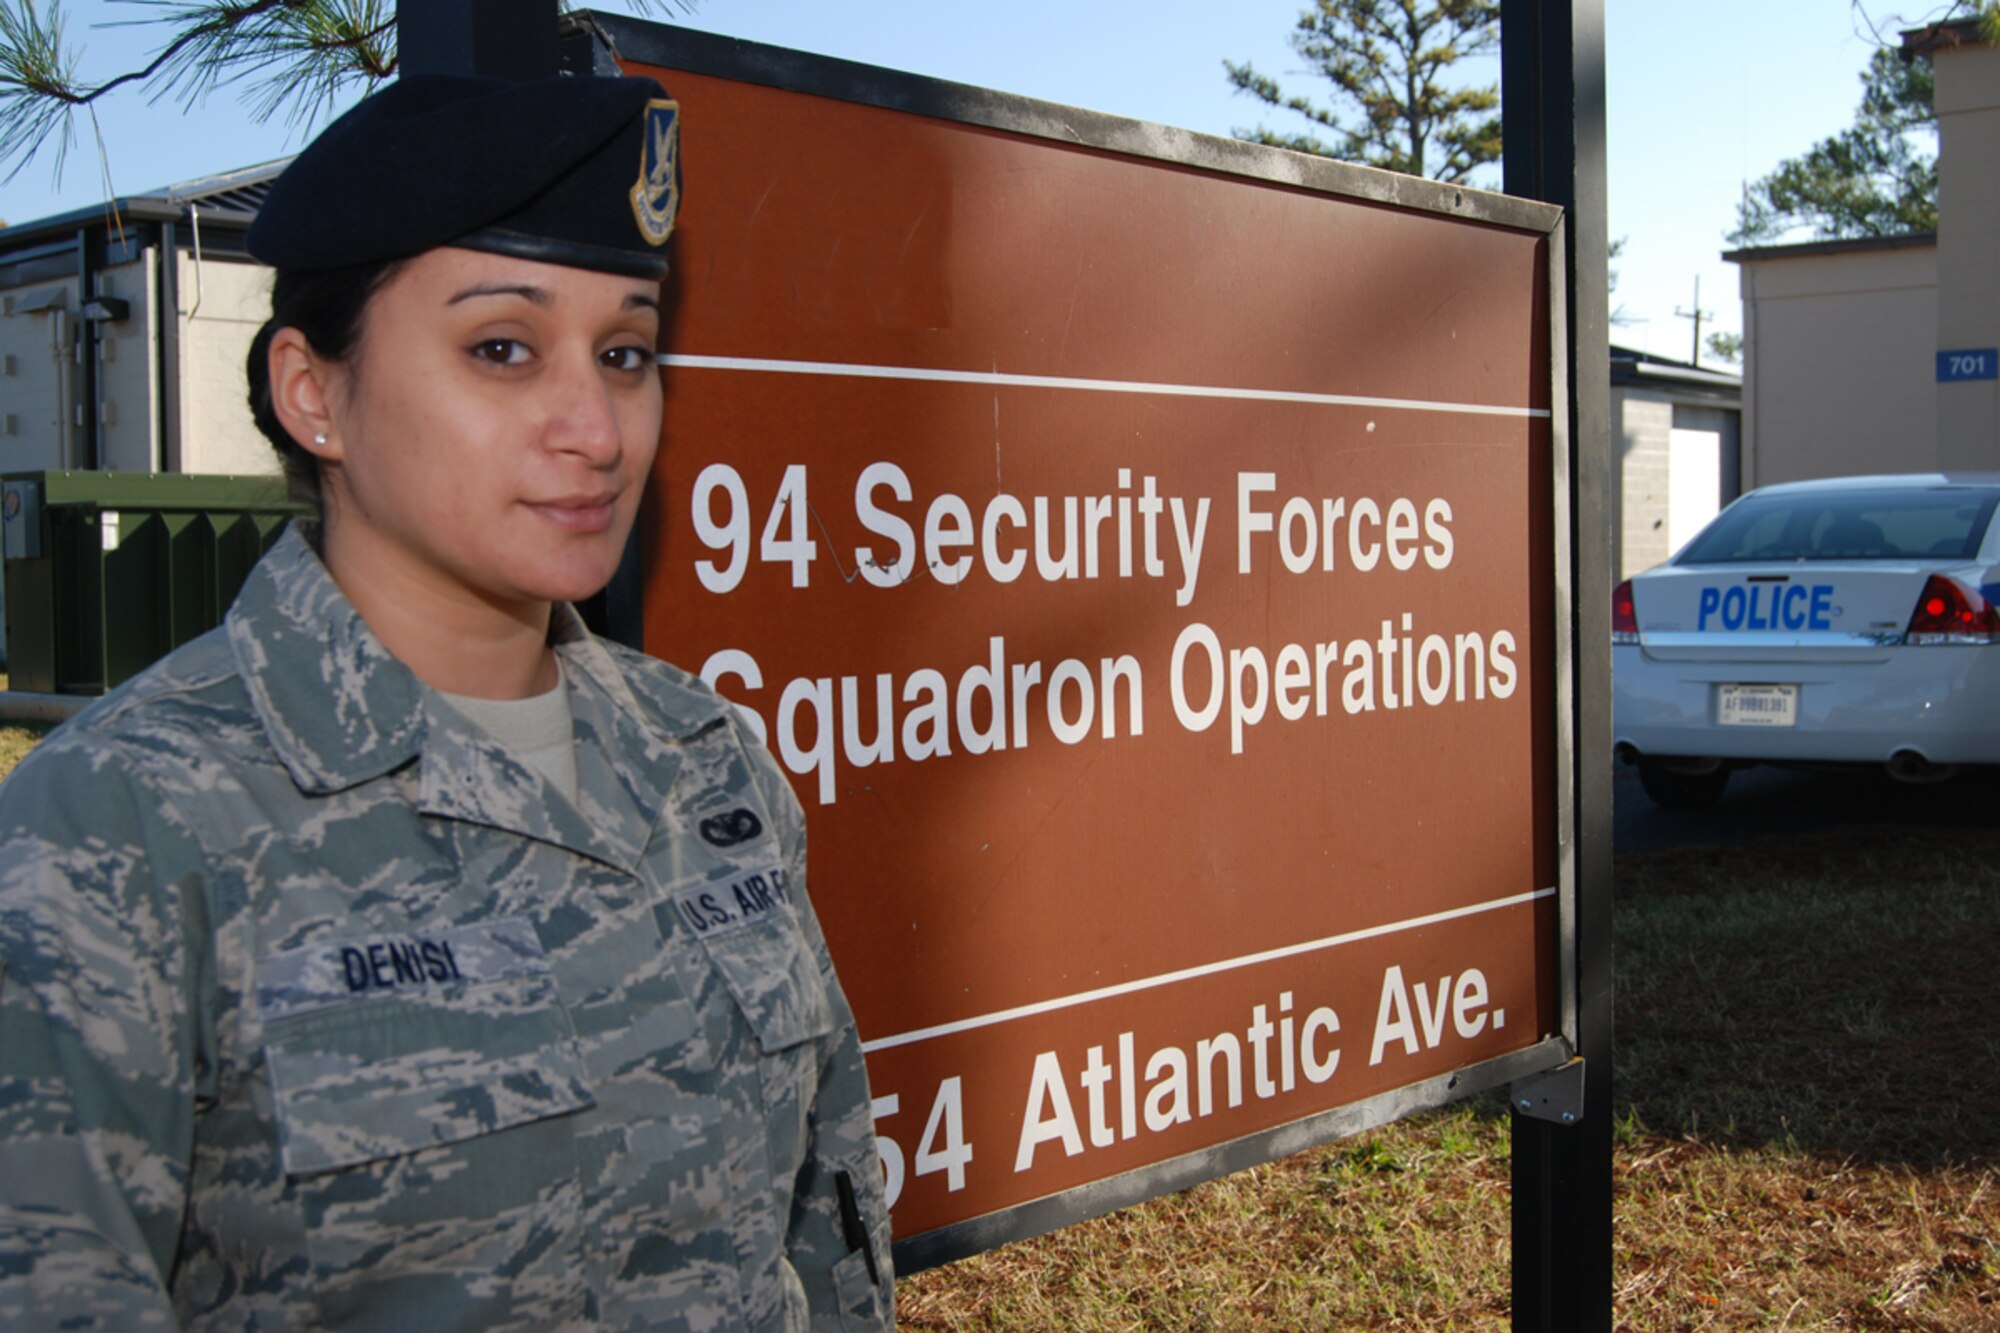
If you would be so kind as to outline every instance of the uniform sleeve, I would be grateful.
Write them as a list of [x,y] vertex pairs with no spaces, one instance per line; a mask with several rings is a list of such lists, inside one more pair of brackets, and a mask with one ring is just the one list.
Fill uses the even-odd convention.
[[[895,1329],[891,1236],[865,1066],[854,1018],[839,983],[808,892],[793,897],[833,1008],[834,1029],[823,1043],[816,1098],[809,1115],[807,1155],[799,1174],[785,1246],[786,1256],[804,1285],[815,1330],[891,1330]],[[757,757],[757,781],[776,822],[790,882],[807,886],[804,815],[792,790],[754,737],[745,737],[746,747]]]
[[159,875],[187,861],[157,800],[134,790],[126,758],[109,746],[59,734],[26,759],[0,789],[0,1126],[0,1328],[122,1329],[178,1326],[166,1289],[184,1210],[192,1138],[193,1088],[180,913]]

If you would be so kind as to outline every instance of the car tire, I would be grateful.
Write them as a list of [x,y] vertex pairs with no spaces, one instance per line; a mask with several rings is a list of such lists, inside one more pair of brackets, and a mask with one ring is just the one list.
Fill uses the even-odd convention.
[[1716,805],[1728,783],[1731,771],[1727,764],[1701,771],[1690,771],[1672,766],[1669,761],[1641,758],[1638,763],[1640,781],[1647,794],[1657,805],[1671,809],[1708,809]]

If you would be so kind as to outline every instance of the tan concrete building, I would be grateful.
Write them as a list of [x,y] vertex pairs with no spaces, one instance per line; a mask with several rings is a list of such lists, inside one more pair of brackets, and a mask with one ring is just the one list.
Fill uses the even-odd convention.
[[1824,476],[1933,470],[1939,466],[1935,369],[1939,316],[1935,236],[1920,235],[1738,250],[1725,256],[1739,264],[1744,313],[1743,488]]
[[251,338],[268,310],[268,272],[242,252],[242,235],[279,163],[0,231],[0,379],[6,405],[0,419],[0,472],[59,469],[225,473],[273,470],[269,446],[255,431],[242,404],[243,364]]
[[[2000,348],[2000,263],[1996,263],[1996,240],[2000,240],[2000,49],[1978,40],[1973,24],[1962,22],[1906,40],[1906,47],[1932,60],[1937,74],[1935,104],[1939,122],[1940,222],[1937,241],[1938,351]],[[1989,357],[1987,378],[1938,383],[1936,404],[1939,463],[1947,469],[2000,468],[2000,381]]]
[[1994,262],[1994,238],[2000,235],[2000,50],[1979,40],[1976,23],[1963,21],[1905,34],[1905,58],[1933,60],[1939,128],[1940,222],[1938,233],[1740,249],[1723,256],[1739,265],[1744,314],[1745,375],[1741,482],[1744,489],[1780,481],[1880,472],[2000,468],[2000,265]]
[[1621,492],[1615,511],[1614,548],[1619,580],[1663,562],[1741,492],[1740,377],[1613,345],[1610,353],[1611,405]]

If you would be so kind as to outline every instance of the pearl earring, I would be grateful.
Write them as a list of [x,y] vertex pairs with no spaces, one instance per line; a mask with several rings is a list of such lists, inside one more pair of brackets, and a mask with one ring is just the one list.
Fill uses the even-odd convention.
[[317,433],[314,437],[314,442],[317,446],[324,447],[327,443],[327,436],[323,433]]

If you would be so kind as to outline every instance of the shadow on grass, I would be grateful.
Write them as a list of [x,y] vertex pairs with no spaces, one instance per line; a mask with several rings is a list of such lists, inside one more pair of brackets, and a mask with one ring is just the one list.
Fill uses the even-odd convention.
[[1616,835],[1619,853],[1652,852],[1697,844],[1714,844],[1879,826],[1913,829],[1982,829],[1992,827],[2000,804],[2000,767],[1967,769],[1945,782],[1917,785],[1894,782],[1879,770],[1825,769],[1796,770],[1762,764],[1734,774],[1722,799],[1710,809],[1682,810],[1659,808],[1643,792],[1636,770],[1622,765],[1614,769],[1617,808]]
[[1736,1146],[1771,1146],[1920,1167],[2000,1162],[2000,1023],[1995,1023],[2000,975],[2000,829],[1960,828],[1948,831],[1862,830],[1621,857],[1617,864],[1617,1098],[1621,1112],[1650,1130]]

